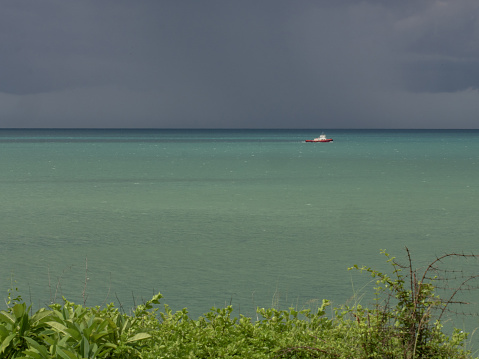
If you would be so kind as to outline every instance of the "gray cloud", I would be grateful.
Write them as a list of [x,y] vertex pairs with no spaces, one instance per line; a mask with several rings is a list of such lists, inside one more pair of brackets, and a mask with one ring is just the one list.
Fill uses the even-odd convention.
[[471,0],[441,1],[294,1],[273,0],[255,1],[93,1],[69,2],[61,0],[21,1],[4,2],[0,17],[0,127],[126,127],[347,128],[454,128],[477,128],[479,70],[479,4]]

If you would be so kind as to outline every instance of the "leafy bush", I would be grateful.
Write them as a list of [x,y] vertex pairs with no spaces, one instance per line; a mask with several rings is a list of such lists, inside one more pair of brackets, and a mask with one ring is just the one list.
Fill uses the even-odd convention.
[[[470,358],[471,354],[463,349],[467,335],[457,330],[449,338],[442,331],[440,319],[446,307],[455,303],[453,299],[460,287],[446,300],[440,299],[434,292],[437,278],[428,274],[437,269],[435,260],[421,276],[413,269],[409,255],[409,266],[401,266],[384,252],[393,268],[393,276],[365,267],[353,266],[357,270],[366,271],[376,278],[376,305],[370,310],[358,304],[352,307],[344,306],[334,309],[334,315],[329,319],[325,314],[326,307],[331,304],[325,300],[316,311],[290,309],[286,310],[257,308],[257,321],[244,316],[232,317],[233,307],[213,308],[195,321],[190,318],[186,309],[173,313],[168,305],[164,305],[164,311],[160,313],[157,307],[162,297],[160,293],[142,305],[138,306],[131,315],[122,314],[113,304],[104,307],[86,307],[70,302],[64,298],[64,303],[51,305],[48,309],[43,308],[30,315],[30,308],[18,297],[8,300],[9,308],[0,312],[0,358],[67,359],[100,358],[228,358],[232,357],[249,358],[433,358]],[[453,255],[437,258],[441,260]],[[410,269],[403,274],[405,268]]]
[[461,280],[459,284],[451,289],[452,295],[445,299],[440,298],[435,292],[437,282],[447,282],[449,278],[437,274],[448,271],[439,269],[438,264],[446,259],[476,257],[475,255],[457,254],[453,253],[444,255],[431,262],[421,274],[413,266],[409,250],[406,248],[408,259],[408,265],[401,265],[385,251],[380,251],[388,258],[387,262],[391,264],[393,271],[393,276],[378,271],[368,267],[360,267],[356,265],[351,268],[369,272],[372,277],[378,278],[376,282],[376,306],[373,310],[363,309],[360,305],[353,308],[346,308],[345,312],[352,315],[357,321],[357,327],[361,329],[361,344],[369,357],[392,358],[463,358],[470,354],[461,350],[468,335],[456,329],[450,339],[441,331],[442,327],[440,320],[447,308],[455,304],[466,304],[454,299],[466,283],[477,278],[477,276],[460,276]]
[[[138,311],[138,315],[130,317],[120,313],[112,304],[103,309],[98,307],[92,308],[86,308],[68,301],[64,298],[64,305],[53,304],[50,310],[41,309],[30,318],[25,303],[17,303],[7,311],[0,311],[0,354],[2,358],[33,358],[37,359],[58,358],[72,359],[77,358],[139,358],[143,347],[141,343],[151,335],[141,329],[140,323],[143,317],[148,315],[144,309]],[[155,296],[147,305],[158,302],[160,296]]]

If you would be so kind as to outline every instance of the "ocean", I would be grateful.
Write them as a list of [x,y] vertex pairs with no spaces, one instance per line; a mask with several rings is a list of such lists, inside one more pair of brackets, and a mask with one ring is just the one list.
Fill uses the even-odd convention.
[[[346,270],[355,264],[388,270],[381,248],[407,263],[406,246],[410,251],[414,266],[420,268],[444,253],[479,253],[477,215],[479,207],[479,130],[327,130],[332,143],[304,143],[322,132],[317,130],[0,130],[0,291],[2,299],[7,297],[9,288],[18,288],[18,293],[36,308],[60,301],[63,296],[72,301],[91,306],[114,302],[126,311],[160,291],[164,297],[162,301],[177,310],[187,307],[192,317],[198,317],[214,306],[234,305],[233,315],[254,315],[256,307],[304,308],[314,306],[327,298],[337,305],[369,297],[371,276]],[[468,273],[478,274],[478,262],[469,260],[463,269]],[[472,305],[466,310],[477,312],[477,292],[467,292]],[[466,329],[472,331],[479,323],[475,317]]]

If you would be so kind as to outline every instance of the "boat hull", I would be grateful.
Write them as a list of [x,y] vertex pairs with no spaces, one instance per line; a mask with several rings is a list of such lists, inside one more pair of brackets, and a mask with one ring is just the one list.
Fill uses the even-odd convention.
[[326,139],[322,140],[305,140],[305,142],[310,142],[317,143],[322,142],[320,143],[329,142],[333,142],[333,139]]

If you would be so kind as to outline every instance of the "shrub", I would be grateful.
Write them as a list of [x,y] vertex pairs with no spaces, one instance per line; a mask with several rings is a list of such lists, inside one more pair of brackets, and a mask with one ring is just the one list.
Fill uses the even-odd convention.
[[401,265],[385,251],[380,251],[388,258],[387,262],[391,264],[393,275],[391,276],[368,267],[360,267],[356,265],[349,269],[356,269],[369,272],[373,278],[377,278],[375,290],[376,298],[376,305],[372,310],[364,309],[359,305],[353,308],[346,308],[346,312],[355,318],[357,327],[360,331],[361,344],[367,357],[394,358],[465,358],[469,353],[463,350],[464,342],[468,335],[456,329],[450,339],[442,331],[441,317],[450,306],[464,302],[454,301],[455,297],[466,283],[478,277],[476,276],[465,276],[458,286],[452,288],[452,295],[446,299],[440,298],[435,292],[437,283],[448,281],[447,277],[440,277],[437,273],[447,271],[439,269],[438,264],[446,259],[476,257],[475,255],[453,254],[447,254],[437,258],[427,266],[423,273],[419,273],[413,266],[409,250],[406,248],[408,259],[408,265]]
[[475,276],[463,277],[446,300],[435,294],[436,285],[447,280],[447,276],[439,276],[439,263],[445,259],[475,257],[466,255],[450,254],[437,258],[421,273],[413,268],[410,253],[406,248],[409,260],[406,266],[401,265],[383,251],[392,267],[392,275],[366,267],[355,266],[351,268],[370,273],[376,280],[376,303],[370,310],[358,304],[350,307],[346,305],[334,309],[332,319],[325,316],[325,308],[331,304],[326,299],[316,311],[295,309],[257,308],[257,321],[244,316],[232,317],[233,307],[213,308],[195,321],[190,318],[186,309],[173,313],[169,306],[165,304],[163,313],[156,308],[162,297],[160,293],[136,308],[131,315],[122,314],[112,303],[104,308],[82,306],[64,299],[63,304],[54,304],[47,309],[43,308],[30,315],[30,310],[19,296],[13,299],[10,290],[7,304],[12,306],[0,312],[0,358],[18,358],[46,359],[121,358],[232,358],[352,358],[356,359],[389,358],[470,358],[471,354],[463,348],[467,334],[455,329],[450,338],[444,334],[440,320],[447,309],[458,302],[455,298]]

